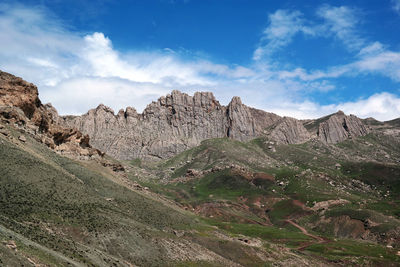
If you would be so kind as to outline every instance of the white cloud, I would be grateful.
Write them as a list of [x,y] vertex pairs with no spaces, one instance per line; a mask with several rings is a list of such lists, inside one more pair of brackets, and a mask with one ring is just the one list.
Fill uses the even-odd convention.
[[340,40],[350,49],[359,49],[363,46],[365,41],[358,35],[356,31],[356,27],[360,22],[359,15],[357,10],[346,6],[334,7],[327,5],[325,5],[318,9],[317,14],[319,16],[325,20],[324,26],[331,32]]
[[395,81],[400,82],[400,52],[395,52],[388,50],[383,50],[376,53],[371,53],[363,55],[361,59],[350,65],[348,65],[356,71],[368,73],[373,73],[375,72],[388,77]]
[[290,43],[295,35],[300,32],[309,35],[314,35],[316,31],[312,28],[304,25],[305,21],[302,17],[303,15],[300,11],[278,10],[274,13],[269,15],[269,25],[264,31],[259,45],[254,52],[253,57],[254,60],[260,60],[263,56],[272,54],[274,52],[278,49],[283,47]]
[[372,117],[379,120],[389,120],[395,118],[400,117],[400,98],[392,94],[385,92],[381,92],[383,93],[375,94],[366,99],[362,99],[354,102],[349,102],[341,104],[336,105],[336,108],[348,113],[355,114],[363,118]]
[[272,106],[269,110],[276,113],[301,119],[317,118],[341,110],[348,114],[355,114],[362,118],[372,117],[381,121],[385,121],[400,117],[400,98],[392,94],[385,92],[375,94],[365,99],[361,99],[354,101],[328,105],[320,105],[311,101],[295,102],[288,101],[280,103],[280,106]]
[[48,18],[49,14],[45,9],[29,8],[17,5],[0,5],[0,50],[0,68],[29,80],[39,86],[42,100],[52,102],[63,113],[84,113],[93,104],[106,103],[116,110],[126,104],[134,105],[140,110],[149,102],[151,94],[155,99],[173,89],[211,86],[215,86],[220,77],[240,80],[254,74],[251,69],[241,66],[230,66],[214,63],[204,60],[185,60],[180,58],[178,53],[172,53],[171,50],[144,52],[133,52],[121,53],[113,48],[111,40],[102,33],[82,34],[69,31],[57,20],[49,25]]
[[358,10],[345,6],[335,7],[328,5],[322,5],[317,11],[317,16],[323,19],[323,23],[318,24],[312,23],[308,20],[306,20],[301,12],[296,10],[292,11],[288,10],[279,10],[269,15],[269,25],[263,32],[260,43],[254,51],[253,56],[253,60],[259,60],[266,56],[270,56],[278,50],[292,42],[294,36],[299,33],[309,36],[320,37],[324,36],[328,37],[332,35],[344,43],[346,47],[352,50],[360,49],[364,45],[365,41],[356,33],[356,27],[360,22],[360,15]]

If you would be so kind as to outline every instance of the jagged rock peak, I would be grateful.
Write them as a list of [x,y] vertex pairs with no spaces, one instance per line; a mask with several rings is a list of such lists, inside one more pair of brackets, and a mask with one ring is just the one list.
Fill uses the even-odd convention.
[[151,110],[154,104],[158,103],[160,106],[165,107],[185,106],[190,107],[200,107],[208,109],[210,108],[221,107],[220,103],[216,100],[212,92],[197,92],[192,96],[181,92],[177,90],[173,90],[170,94],[160,97],[157,102],[152,103],[144,110],[146,111],[148,107]]
[[[95,112],[91,111],[81,116],[65,116],[61,122],[71,127],[76,127],[91,137],[92,144],[96,147],[119,159],[146,158],[167,158],[194,146],[199,145],[201,141],[211,138],[229,137],[242,141],[246,141],[261,135],[264,128],[279,119],[277,115],[260,110],[250,108],[243,104],[239,97],[234,97],[227,107],[219,103],[211,92],[197,92],[191,95],[175,90],[170,93],[149,104],[144,110],[142,114],[138,114],[133,108],[126,108],[125,113],[121,109],[116,116],[110,112]],[[102,106],[101,111],[108,110]]]
[[234,96],[231,100],[229,105],[233,106],[238,105],[243,105],[243,104],[240,97],[238,96]]
[[360,119],[354,115],[346,115],[343,111],[338,111],[338,112],[324,118],[323,117],[324,121],[319,124],[317,135],[322,142],[329,143],[337,143],[353,137],[363,136],[369,133],[368,129]]
[[113,114],[115,114],[114,110],[111,108],[101,103],[102,104],[100,104],[94,109],[96,112],[100,111],[109,112]]

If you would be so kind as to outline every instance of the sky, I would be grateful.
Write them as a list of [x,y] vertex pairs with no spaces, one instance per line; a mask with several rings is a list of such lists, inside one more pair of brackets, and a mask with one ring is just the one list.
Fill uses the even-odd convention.
[[299,1],[293,0],[272,1],[262,0],[122,0],[118,1],[106,0],[0,0],[0,70],[9,72],[37,85],[42,103],[52,102],[60,114],[82,114],[102,103],[117,111],[128,106],[134,107],[140,112],[152,101],[175,90],[191,94],[197,91],[211,91],[222,104],[228,104],[233,96],[239,96],[246,105],[283,115],[303,119],[317,118],[340,110],[363,118],[372,117],[383,121],[400,117],[400,0],[340,0],[332,1],[310,0]]

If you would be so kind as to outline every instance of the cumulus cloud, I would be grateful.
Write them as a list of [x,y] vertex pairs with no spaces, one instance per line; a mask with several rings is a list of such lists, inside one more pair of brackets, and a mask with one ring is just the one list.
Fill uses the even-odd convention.
[[336,104],[336,108],[352,114],[356,114],[362,118],[373,117],[376,119],[384,121],[389,119],[396,118],[400,116],[400,98],[392,94],[386,92],[382,92],[384,93],[375,94],[366,99],[362,99],[357,101],[344,103],[337,105]]
[[0,5],[0,50],[0,68],[7,71],[20,76],[38,85],[40,89],[41,96],[44,101],[51,101],[63,113],[84,113],[88,108],[88,104],[106,103],[115,109],[126,104],[135,105],[140,111],[149,100],[151,96],[155,98],[173,89],[212,86],[216,85],[219,77],[229,78],[234,80],[248,77],[254,74],[251,69],[241,66],[229,66],[215,63],[204,60],[187,60],[180,58],[179,54],[171,50],[126,52],[122,54],[113,48],[111,40],[102,33],[82,34],[70,31],[60,22],[56,20],[49,24],[48,19],[51,14],[47,10],[39,8],[28,8],[18,5]]
[[386,121],[391,119],[400,117],[400,98],[395,95],[385,92],[381,92],[383,93],[375,94],[367,98],[337,104],[325,105],[320,105],[311,101],[293,102],[288,101],[283,103],[278,107],[273,107],[269,110],[276,113],[301,119],[306,119],[318,117],[333,113],[339,110],[343,111],[347,114],[355,114],[362,118],[372,117],[381,121]]

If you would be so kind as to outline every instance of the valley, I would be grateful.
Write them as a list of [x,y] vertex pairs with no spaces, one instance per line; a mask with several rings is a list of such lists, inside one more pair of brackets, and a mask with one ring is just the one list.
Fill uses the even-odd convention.
[[37,87],[11,74],[0,72],[0,266],[286,266],[398,266],[400,262],[400,131],[398,120],[383,122],[338,112],[317,120],[298,120],[246,107],[237,97],[225,108],[209,93],[196,93],[193,97],[176,91],[150,104],[141,115],[129,108],[116,114],[104,105],[81,116],[59,116],[54,107],[40,103]]

